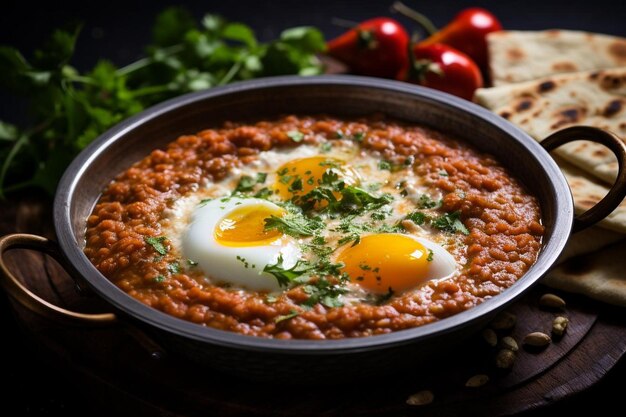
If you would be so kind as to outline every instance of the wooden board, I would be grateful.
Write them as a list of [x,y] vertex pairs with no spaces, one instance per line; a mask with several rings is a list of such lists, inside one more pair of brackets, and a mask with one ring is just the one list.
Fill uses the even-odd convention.
[[[274,416],[413,415],[440,415],[472,410],[476,413],[497,416],[544,406],[586,389],[603,377],[626,351],[626,321],[613,309],[581,297],[566,294],[568,305],[565,315],[571,320],[567,335],[540,352],[519,351],[516,363],[510,372],[499,371],[493,364],[495,350],[486,345],[479,335],[454,348],[455,356],[433,358],[430,365],[417,374],[398,369],[394,377],[383,380],[359,381],[340,387],[327,386],[303,387],[296,382],[289,386],[271,386],[237,380],[205,368],[200,369],[180,358],[170,356],[156,361],[121,327],[98,329],[74,328],[60,325],[15,305],[17,316],[25,331],[59,367],[79,379],[85,395],[101,409],[138,415],[198,416],[208,414],[231,416],[240,415]],[[106,311],[106,305],[100,299],[78,296],[71,281],[55,262],[35,252],[15,251],[6,256],[13,268],[32,289],[45,298],[62,306],[82,311]],[[54,236],[51,229],[50,202],[31,197],[12,202],[0,216],[0,234],[20,231]],[[536,301],[547,289],[539,285],[509,310],[518,316],[518,323],[511,334],[518,342],[530,331],[549,332],[555,312],[540,309]],[[432,390],[436,396],[432,405],[421,407],[409,406],[404,403],[408,395],[424,389]],[[482,388],[464,388],[465,380],[478,373],[489,375],[491,381]],[[607,317],[618,317],[617,321],[609,321]]]

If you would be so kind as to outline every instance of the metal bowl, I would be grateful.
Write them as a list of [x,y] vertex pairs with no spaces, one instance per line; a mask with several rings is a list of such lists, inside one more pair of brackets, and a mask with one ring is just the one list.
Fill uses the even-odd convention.
[[[182,96],[165,102],[121,123],[101,136],[78,156],[67,169],[58,187],[54,204],[54,223],[59,246],[42,238],[20,235],[10,235],[0,240],[0,252],[17,247],[36,247],[59,258],[74,277],[111,305],[116,314],[90,315],[69,312],[42,302],[20,284],[0,261],[4,286],[13,296],[34,310],[83,323],[102,324],[118,319],[135,326],[168,351],[184,355],[196,361],[228,372],[255,378],[286,379],[297,374],[300,380],[318,380],[345,375],[347,370],[354,377],[393,370],[399,364],[406,368],[444,345],[456,342],[473,332],[535,284],[553,265],[564,247],[573,228],[581,229],[603,218],[621,201],[626,193],[626,176],[621,168],[618,183],[603,202],[576,220],[569,187],[559,168],[542,146],[518,128],[500,117],[474,104],[437,91],[394,81],[352,76],[281,77],[249,81]],[[366,115],[380,111],[391,117],[435,128],[463,140],[479,150],[492,154],[539,199],[546,233],[537,262],[513,285],[502,293],[469,310],[431,324],[378,336],[320,341],[298,340],[276,340],[242,335],[202,326],[173,317],[143,304],[123,292],[99,272],[84,255],[86,220],[105,186],[119,173],[151,152],[182,135],[219,125],[226,120],[256,119],[284,114],[330,114],[340,116]],[[610,134],[594,128],[573,128],[556,134],[542,143],[550,149],[568,141],[585,138],[606,144],[619,156],[621,167],[626,159],[624,146]]]

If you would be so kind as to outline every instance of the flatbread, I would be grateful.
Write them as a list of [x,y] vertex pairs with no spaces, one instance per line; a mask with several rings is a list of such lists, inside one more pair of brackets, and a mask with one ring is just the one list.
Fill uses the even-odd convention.
[[558,264],[585,254],[598,251],[620,240],[624,239],[624,234],[594,226],[572,235],[571,235],[563,252],[557,261]]
[[[559,159],[558,163],[560,168],[568,182],[574,199],[576,214],[580,214],[586,211],[592,207],[604,197],[609,190],[609,187],[603,183],[591,177],[584,171]],[[623,200],[621,204],[609,215],[598,223],[600,227],[622,233],[626,233],[626,200]]]
[[578,31],[560,30],[548,30],[546,31],[502,31],[490,33],[487,38],[490,60],[490,67],[493,84],[496,86],[532,80],[555,74],[604,69],[622,66],[626,66],[626,39],[613,36]]
[[552,287],[571,292],[579,293],[601,301],[620,306],[626,306],[626,239],[600,251],[572,259],[560,265],[543,278],[542,282]]
[[[478,103],[516,124],[539,141],[556,131],[574,125],[589,125],[612,131],[623,139],[626,138],[626,66],[615,69],[567,74],[561,74],[523,83],[477,90],[474,100]],[[576,141],[560,147],[555,152],[570,162],[609,183],[613,182],[617,173],[617,163],[613,154],[605,147],[596,143]]]

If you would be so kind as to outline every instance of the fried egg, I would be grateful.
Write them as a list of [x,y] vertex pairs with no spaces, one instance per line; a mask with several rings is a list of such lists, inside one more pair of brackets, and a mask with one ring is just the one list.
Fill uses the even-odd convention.
[[442,247],[425,238],[395,233],[369,235],[362,237],[358,244],[345,248],[336,259],[344,264],[343,271],[349,275],[351,282],[372,293],[381,294],[390,292],[397,293],[418,287],[431,280],[448,278],[453,275],[456,269],[456,263],[453,256]]
[[293,267],[299,259],[301,252],[293,238],[284,235],[276,230],[265,231],[265,219],[272,216],[281,217],[286,211],[274,203],[256,198],[234,198],[213,199],[200,204],[194,211],[186,232],[182,239],[182,251],[185,257],[199,264],[202,270],[216,282],[239,286],[258,291],[277,291],[280,287],[275,277],[262,271],[267,264],[276,264],[280,258],[285,269]]

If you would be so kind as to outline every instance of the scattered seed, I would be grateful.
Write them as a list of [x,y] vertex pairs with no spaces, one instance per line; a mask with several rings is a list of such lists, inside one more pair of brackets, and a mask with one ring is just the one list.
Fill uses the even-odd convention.
[[489,377],[487,375],[483,374],[478,374],[468,379],[465,385],[467,387],[476,388],[484,385],[489,381]]
[[432,403],[434,399],[434,395],[431,391],[427,390],[423,390],[416,393],[408,397],[406,404],[419,406],[420,405],[426,405]]
[[547,334],[540,332],[534,332],[527,335],[523,340],[523,344],[528,346],[537,347],[545,347],[551,342],[551,338]]
[[552,333],[557,336],[562,336],[566,330],[568,326],[569,320],[565,317],[559,316],[554,319],[552,329]]
[[497,354],[495,360],[497,367],[501,369],[510,369],[513,365],[516,359],[516,353],[508,349],[501,349]]
[[550,293],[542,295],[539,301],[539,305],[551,309],[564,309],[566,305],[565,301],[560,297]]
[[507,312],[500,312],[496,317],[491,323],[490,325],[493,329],[498,330],[507,330],[511,329],[515,326],[516,322],[516,317],[514,314]]
[[507,337],[502,338],[500,342],[500,346],[505,349],[512,350],[510,351],[517,352],[519,349],[518,344],[514,338],[509,336],[505,336]]
[[494,347],[496,346],[498,341],[497,336],[494,330],[487,328],[482,331],[482,336],[486,343],[490,346]]

